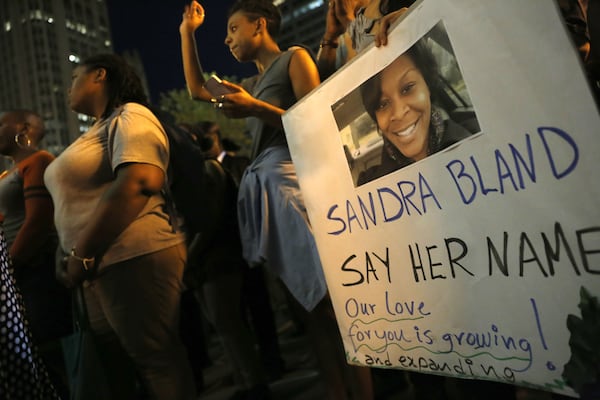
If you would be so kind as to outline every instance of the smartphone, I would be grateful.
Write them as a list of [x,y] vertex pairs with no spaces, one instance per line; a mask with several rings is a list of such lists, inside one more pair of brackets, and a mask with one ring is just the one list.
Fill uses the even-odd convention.
[[213,75],[204,83],[203,87],[215,98],[219,98],[217,97],[227,94],[235,92],[224,85],[219,77],[215,75]]

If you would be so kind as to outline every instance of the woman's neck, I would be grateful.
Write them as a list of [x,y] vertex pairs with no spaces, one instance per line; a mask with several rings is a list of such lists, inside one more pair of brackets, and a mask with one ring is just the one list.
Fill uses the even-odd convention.
[[279,46],[273,42],[273,43],[264,47],[260,49],[254,61],[259,73],[262,74],[273,62],[281,53]]

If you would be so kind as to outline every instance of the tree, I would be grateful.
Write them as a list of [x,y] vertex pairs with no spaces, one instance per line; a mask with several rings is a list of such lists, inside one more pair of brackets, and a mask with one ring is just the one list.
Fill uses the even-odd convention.
[[[201,101],[192,100],[186,88],[177,90],[172,90],[166,93],[162,93],[159,104],[161,110],[170,113],[178,124],[183,123],[194,125],[204,120],[214,121],[219,125],[223,138],[227,138],[235,142],[241,147],[240,154],[248,156],[251,150],[251,139],[246,133],[246,124],[245,119],[230,119],[224,116],[224,114],[215,109],[212,104]],[[236,82],[238,78],[232,77],[225,77],[225,79],[231,82]],[[206,73],[204,75],[206,79],[212,74]]]

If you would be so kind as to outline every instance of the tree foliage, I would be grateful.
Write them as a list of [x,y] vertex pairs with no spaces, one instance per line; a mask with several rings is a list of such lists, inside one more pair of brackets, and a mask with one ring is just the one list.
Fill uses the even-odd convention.
[[[241,147],[240,154],[247,155],[250,153],[251,140],[246,133],[246,124],[245,119],[230,119],[226,117],[209,103],[193,100],[186,89],[178,89],[161,94],[159,105],[161,110],[170,113],[173,117],[176,123],[183,123],[194,125],[202,121],[215,121],[219,126],[223,138],[227,138],[235,142]],[[232,77],[223,77],[230,82],[236,82],[238,78]],[[206,79],[212,74],[204,73]]]
[[598,399],[600,395],[600,307],[598,297],[592,295],[583,285],[580,290],[580,302],[581,318],[569,313],[567,320],[567,326],[570,332],[569,344],[571,351],[571,358],[565,366],[562,375],[566,382],[580,394],[582,399]]

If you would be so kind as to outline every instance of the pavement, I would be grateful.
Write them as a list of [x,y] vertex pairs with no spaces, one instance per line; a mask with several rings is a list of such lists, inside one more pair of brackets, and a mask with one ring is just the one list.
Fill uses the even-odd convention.
[[[325,395],[323,383],[316,365],[316,360],[304,336],[300,335],[280,336],[280,346],[286,366],[286,371],[283,377],[269,384],[273,400],[283,399],[296,400],[325,399]],[[225,357],[219,344],[211,341],[209,353],[214,363],[209,367],[204,369],[204,380],[205,388],[199,395],[198,400],[227,400],[237,391],[232,379],[232,371],[228,361]]]
[[[270,382],[271,400],[322,400],[326,398],[324,382],[317,365],[317,360],[306,336],[298,331],[290,320],[279,321],[278,328],[279,344],[285,364],[285,372],[281,379]],[[236,390],[232,377],[232,368],[224,353],[218,338],[211,334],[208,338],[208,352],[213,364],[204,369],[204,389],[196,399],[200,400],[229,400]],[[381,395],[377,396],[377,400],[413,400],[410,389],[404,381],[394,384],[379,385]]]

